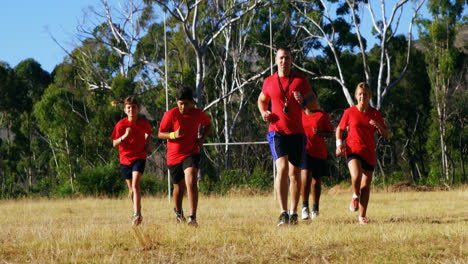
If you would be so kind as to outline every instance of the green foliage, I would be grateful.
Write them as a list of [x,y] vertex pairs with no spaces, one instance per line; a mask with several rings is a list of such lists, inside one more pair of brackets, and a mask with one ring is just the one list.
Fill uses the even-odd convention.
[[119,167],[111,163],[103,166],[98,166],[94,168],[84,168],[81,173],[77,176],[76,181],[79,192],[86,195],[92,195],[96,196],[101,195],[112,196],[117,197],[124,189],[125,184],[122,178],[122,175]]
[[[226,49],[227,41],[223,32],[207,44],[207,38],[224,23],[217,22],[221,15],[231,18],[226,12],[230,6],[236,16],[244,11],[245,5],[231,6],[237,2],[220,3],[202,2],[199,8],[197,30],[188,34],[179,20],[169,14],[167,21],[168,61],[164,57],[164,25],[154,17],[162,2],[147,0],[137,26],[142,34],[133,40],[131,48],[116,38],[105,20],[100,20],[83,41],[48,75],[34,59],[26,59],[13,68],[0,62],[0,178],[1,198],[19,197],[24,195],[69,196],[77,192],[88,195],[121,195],[127,187],[121,178],[118,163],[118,149],[112,147],[109,137],[115,124],[125,116],[121,108],[109,106],[111,101],[133,95],[140,100],[156,133],[166,107],[163,72],[168,71],[169,108],[175,107],[175,91],[181,85],[195,88],[197,76],[196,58],[201,50],[206,71],[201,82],[204,86],[200,106],[218,100],[223,92],[220,85],[225,81],[229,91],[269,66],[269,8],[262,6],[236,21],[231,29],[230,50]],[[454,79],[466,70],[466,54],[452,46],[458,32],[466,23],[466,18],[460,19],[463,1],[428,1],[432,19],[419,21],[420,31],[419,41],[425,50],[411,49],[410,65],[404,77],[388,94],[381,110],[391,134],[388,140],[378,138],[377,157],[383,166],[383,175],[378,171],[376,182],[388,184],[401,180],[410,180],[417,184],[441,185],[440,118],[435,110],[437,99],[445,99],[447,113],[443,136],[451,166],[449,170],[454,182],[467,182],[468,134],[466,121],[468,94],[464,78]],[[317,80],[317,76],[339,76],[332,52],[325,43],[308,37],[301,25],[314,34],[322,33],[306,17],[314,17],[329,36],[335,31],[334,41],[346,85],[352,91],[356,84],[364,79],[362,56],[356,52],[357,43],[353,28],[349,22],[350,10],[347,2],[334,0],[326,2],[337,11],[332,24],[323,17],[324,7],[317,1],[295,3],[302,10],[307,10],[306,16],[295,9],[290,1],[271,1],[273,46],[288,46],[293,49],[296,64],[318,75],[306,74],[313,89],[318,92],[321,109],[328,111],[335,127],[348,104],[338,83],[330,80]],[[203,165],[204,180],[200,184],[200,192],[207,194],[224,194],[233,188],[269,189],[273,186],[270,153],[267,144],[229,147],[212,147],[205,149],[206,159]],[[244,142],[263,141],[268,125],[258,114],[257,99],[263,82],[261,78],[215,104],[206,111],[212,121],[213,129],[208,142],[222,142],[228,130],[230,142]],[[407,39],[397,35],[390,40],[388,48],[392,69],[390,79],[395,80],[406,65]],[[324,181],[327,186],[349,181],[349,171],[342,158],[334,156],[334,142],[328,142],[330,174]],[[145,173],[141,181],[142,193],[154,194],[167,192],[167,181]],[[366,53],[372,75],[376,77],[380,61],[380,47],[376,45]],[[158,164],[166,157],[158,153],[166,150],[162,140],[154,139],[153,143],[152,164]],[[458,90],[433,90],[436,80],[445,84],[457,84]],[[123,38],[129,38],[132,33],[114,17],[117,29]],[[199,43],[190,42],[191,33],[197,34]],[[226,76],[221,64],[227,54]],[[132,55],[119,54],[112,46]],[[192,12],[187,16],[190,21],[194,18]],[[196,44],[203,48],[196,52]],[[226,116],[228,128],[223,122]]]
[[161,194],[167,193],[168,189],[168,184],[167,179],[161,178],[163,179],[159,179],[154,175],[143,174],[140,183],[141,193],[144,195],[148,195],[148,194],[152,195]]
[[135,93],[133,81],[119,74],[113,80],[111,86],[116,98],[122,99],[127,97],[130,96],[135,96]]
[[66,198],[70,197],[74,195],[73,188],[70,182],[65,182],[61,184],[56,186],[52,193],[53,198],[54,197],[61,198]]
[[224,170],[220,177],[220,181],[217,181],[211,177],[205,176],[203,181],[200,182],[199,187],[200,192],[206,195],[211,194],[215,194],[224,195],[230,190],[234,188],[248,188],[256,190],[266,190],[272,187],[273,182],[273,178],[268,171],[264,170],[260,167],[256,166],[251,173],[246,173],[241,170]]
[[258,166],[256,166],[248,179],[248,185],[250,188],[264,190],[271,188],[273,184],[273,176],[267,171]]

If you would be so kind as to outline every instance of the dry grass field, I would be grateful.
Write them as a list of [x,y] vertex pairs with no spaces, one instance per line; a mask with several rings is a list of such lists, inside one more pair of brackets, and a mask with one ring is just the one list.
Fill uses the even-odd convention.
[[[221,197],[201,197],[198,218],[198,228],[177,224],[167,197],[143,197],[143,225],[136,230],[131,227],[130,218],[132,212],[130,201],[125,199],[98,199],[92,198],[53,200],[42,199],[7,201],[0,201],[0,263],[468,263],[468,191],[466,187],[448,192],[406,192],[392,193],[380,191],[372,192],[368,216],[370,223],[365,226],[359,225],[357,213],[350,212],[348,208],[350,193],[323,193],[321,205],[321,215],[317,220],[305,222],[301,221],[298,226],[279,228],[275,226],[280,211],[271,194],[251,195],[240,192]],[[143,234],[139,241],[137,233]]]

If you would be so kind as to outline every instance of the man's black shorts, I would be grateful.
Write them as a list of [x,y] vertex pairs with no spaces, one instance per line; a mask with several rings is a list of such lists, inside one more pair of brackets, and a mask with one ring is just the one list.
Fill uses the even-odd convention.
[[199,168],[200,159],[201,155],[199,154],[193,154],[189,156],[188,156],[181,162],[177,164],[172,165],[168,165],[173,183],[174,184],[178,184],[181,180],[185,178],[184,170],[190,167]]
[[302,161],[305,157],[305,153],[307,141],[305,134],[296,134],[284,135],[274,131],[267,133],[267,139],[269,143],[272,154],[275,161],[279,158],[288,155],[288,159],[291,164],[297,167],[301,167]]
[[133,171],[137,171],[141,173],[143,173],[145,169],[146,160],[136,160],[129,165],[120,164],[121,169],[124,180],[128,180],[132,179],[132,175]]
[[356,159],[360,160],[362,169],[369,171],[374,171],[374,165],[371,165],[365,161],[362,157],[355,153],[352,153],[347,156],[347,163],[349,163],[352,159]]
[[318,178],[327,175],[328,169],[327,160],[325,159],[320,159],[306,154],[306,158],[302,164],[301,168],[309,171],[307,172],[312,172],[312,177],[314,178]]

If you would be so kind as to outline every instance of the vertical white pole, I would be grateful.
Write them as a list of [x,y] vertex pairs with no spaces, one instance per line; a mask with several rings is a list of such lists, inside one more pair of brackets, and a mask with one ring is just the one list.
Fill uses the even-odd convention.
[[[168,75],[167,71],[168,67],[167,45],[166,26],[166,12],[164,12],[164,40],[165,46],[164,44],[165,50],[165,86],[166,106],[166,113],[168,110],[168,84],[167,79],[168,81]],[[168,178],[168,198],[169,204],[171,201],[171,184],[170,175],[170,171],[169,168],[167,172]]]
[[[271,6],[269,9],[269,18],[270,36],[270,70],[272,76],[273,74],[273,64],[272,45],[272,29],[271,10]],[[276,200],[276,187],[277,189],[276,182],[276,174],[275,165],[275,161],[273,158],[273,170],[274,188],[274,200]]]

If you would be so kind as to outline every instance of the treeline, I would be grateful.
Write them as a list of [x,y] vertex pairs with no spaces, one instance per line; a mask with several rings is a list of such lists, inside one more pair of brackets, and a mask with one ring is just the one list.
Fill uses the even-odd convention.
[[[213,130],[207,141],[212,143],[249,142],[264,141],[269,125],[261,120],[256,103],[264,78],[270,74],[270,11],[273,46],[286,45],[293,49],[295,70],[304,73],[318,95],[321,108],[328,112],[335,128],[345,108],[350,106],[355,85],[365,79],[373,88],[373,104],[381,110],[390,132],[390,139],[377,138],[377,163],[374,184],[408,181],[417,184],[449,186],[468,183],[467,166],[468,142],[468,96],[466,66],[466,18],[461,18],[465,5],[456,1],[440,1],[427,3],[433,18],[414,20],[419,29],[419,41],[410,43],[405,35],[393,35],[395,24],[385,24],[389,20],[375,21],[376,39],[386,39],[365,52],[366,40],[355,31],[361,6],[344,1],[330,1],[329,6],[313,1],[201,1],[183,6],[167,5],[166,1],[126,1],[121,10],[109,5],[106,1],[87,15],[93,18],[79,28],[80,43],[49,75],[34,59],[26,59],[13,68],[6,63],[0,63],[0,189],[2,199],[26,195],[65,196],[76,194],[95,195],[118,195],[125,190],[119,167],[118,150],[112,147],[110,137],[114,125],[125,116],[121,108],[111,106],[111,101],[129,96],[136,96],[143,104],[141,114],[148,118],[156,136],[166,105],[165,83],[167,79],[169,108],[175,107],[175,90],[182,85],[193,87],[197,96],[197,105],[206,111],[213,123]],[[231,146],[205,146],[199,187],[203,193],[224,193],[234,186],[258,189],[273,188],[272,159],[268,145],[247,144]],[[165,164],[166,144],[154,135],[142,184],[143,193],[167,192],[167,168]],[[335,141],[328,140],[329,174],[324,183],[330,185],[348,181],[348,171],[344,160],[335,156]],[[331,19],[327,12],[330,7],[336,8],[336,16]],[[161,10],[166,10],[168,15],[165,27]]]

